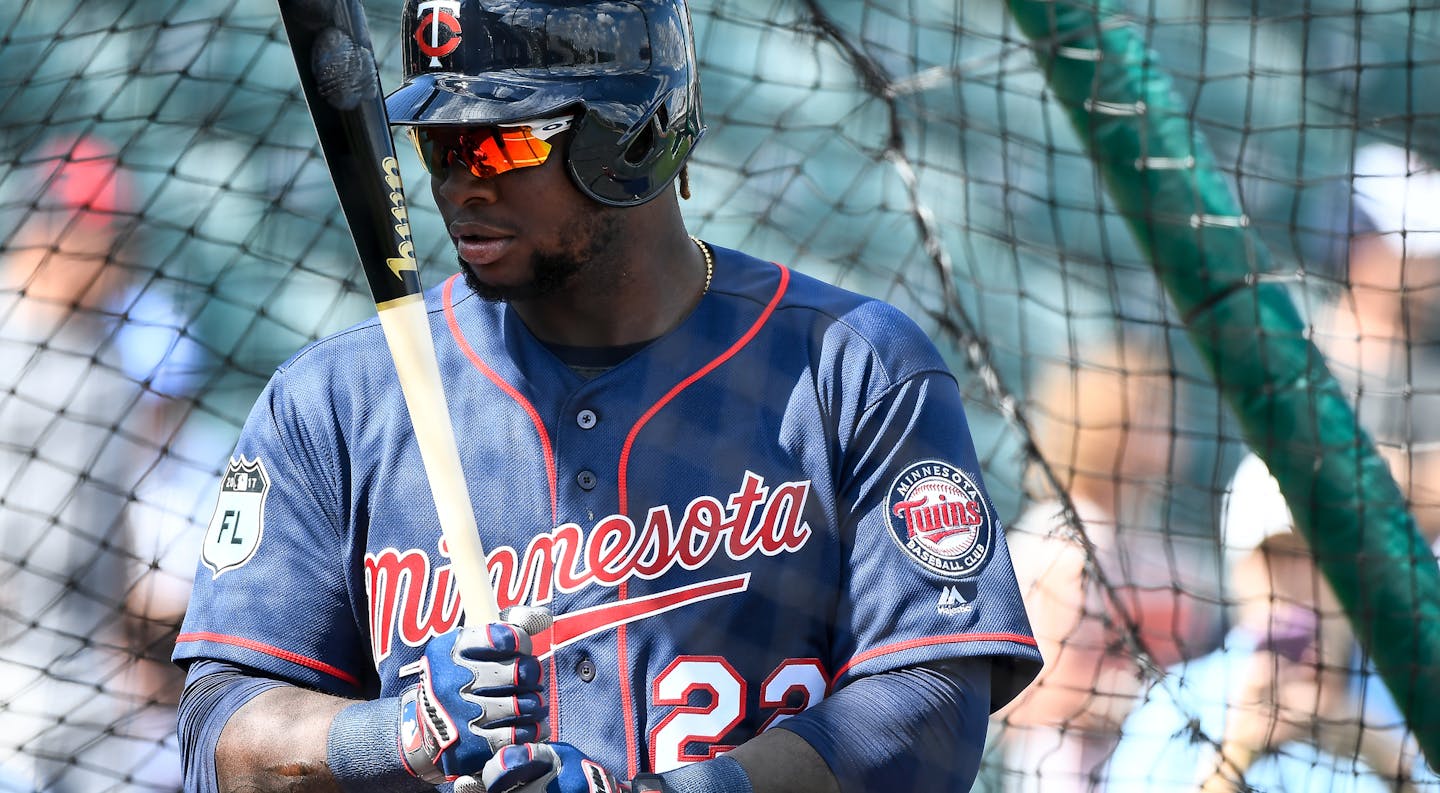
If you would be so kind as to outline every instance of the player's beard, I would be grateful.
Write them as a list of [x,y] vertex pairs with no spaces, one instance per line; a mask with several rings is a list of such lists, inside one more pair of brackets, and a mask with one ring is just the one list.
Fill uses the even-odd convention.
[[499,285],[482,282],[467,263],[457,257],[460,270],[468,286],[481,298],[491,302],[526,301],[555,295],[564,290],[578,274],[587,271],[602,276],[601,285],[612,285],[620,280],[623,263],[617,256],[615,244],[620,237],[620,218],[616,212],[607,208],[588,213],[584,222],[574,224],[560,234],[553,249],[533,251],[530,260],[531,279],[526,283]]

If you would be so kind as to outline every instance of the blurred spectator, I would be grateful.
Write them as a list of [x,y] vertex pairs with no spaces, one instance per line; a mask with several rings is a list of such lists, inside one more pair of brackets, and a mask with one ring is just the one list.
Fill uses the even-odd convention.
[[180,326],[116,258],[130,239],[131,186],[107,143],[88,137],[54,142],[40,152],[34,200],[22,226],[0,248],[0,532],[0,762],[36,790],[81,791],[122,786],[170,791],[179,787],[178,758],[173,739],[174,701],[179,685],[166,658],[170,642],[162,637],[180,622],[187,587],[155,564],[156,550],[184,544],[185,515],[154,508],[157,472],[166,472],[163,450],[183,417],[182,383],[171,376],[195,350],[177,330]]
[[[1143,676],[1132,648],[1135,640],[1158,666],[1204,651],[1214,632],[1204,604],[1213,600],[1195,547],[1150,527],[1158,483],[1166,481],[1176,448],[1172,414],[1172,373],[1147,354],[1125,355],[1123,346],[1109,354],[1088,352],[1084,368],[1053,372],[1041,381],[1032,417],[1039,452],[1069,496],[1081,525],[1069,526],[1058,498],[1034,504],[1006,531],[1021,586],[1046,665],[1037,680],[1002,713],[1005,766],[1012,770],[1006,788],[1017,791],[1079,791],[1096,789],[1099,772],[1119,736],[1119,726],[1140,693]],[[1093,547],[1093,576],[1079,530]]]
[[[1146,694],[1146,702],[1125,722],[1125,736],[1106,772],[1110,791],[1203,790],[1209,793],[1239,789],[1236,763],[1246,765],[1243,784],[1255,790],[1408,790],[1440,784],[1420,763],[1388,690],[1364,663],[1347,622],[1299,536],[1292,531],[1290,512],[1263,463],[1252,455],[1238,467],[1225,503],[1221,531],[1234,623],[1220,650],[1175,668]],[[1440,532],[1440,358],[1432,320],[1440,286],[1440,174],[1399,147],[1378,143],[1357,151],[1352,184],[1355,225],[1348,250],[1346,288],[1311,317],[1313,337],[1409,499],[1422,531],[1434,540]]]
[[[1278,486],[1258,457],[1250,456],[1239,465],[1225,499],[1220,530],[1227,572],[1227,601],[1232,604],[1234,623],[1219,650],[1168,670],[1124,724],[1124,736],[1106,772],[1108,793],[1127,791],[1228,791],[1232,790],[1361,792],[1430,789],[1440,781],[1426,770],[1383,682],[1361,664],[1353,636],[1332,592],[1319,573],[1302,538],[1293,531],[1291,515]],[[1232,762],[1247,763],[1240,786]]]
[[1347,260],[1348,284],[1338,298],[1325,305],[1313,319],[1315,341],[1337,378],[1350,392],[1361,423],[1372,436],[1410,500],[1422,531],[1433,539],[1440,535],[1440,324],[1436,320],[1440,310],[1440,171],[1397,146],[1371,143],[1356,152],[1352,185],[1355,226]]

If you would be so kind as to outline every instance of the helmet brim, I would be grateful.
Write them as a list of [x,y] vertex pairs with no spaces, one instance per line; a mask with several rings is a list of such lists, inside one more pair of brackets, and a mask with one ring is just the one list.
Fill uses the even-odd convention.
[[558,111],[584,103],[584,93],[579,83],[530,76],[520,72],[489,73],[481,77],[443,72],[418,74],[386,97],[386,106],[390,124],[401,126],[424,125],[479,125],[502,124],[555,115]]

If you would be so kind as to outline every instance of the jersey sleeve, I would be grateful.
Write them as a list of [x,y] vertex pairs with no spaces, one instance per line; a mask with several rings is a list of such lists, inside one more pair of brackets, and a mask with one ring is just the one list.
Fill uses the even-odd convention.
[[[352,607],[349,544],[346,529],[341,442],[327,399],[313,392],[307,400],[296,397],[315,390],[290,383],[283,370],[274,376],[251,412],[220,484],[214,513],[204,536],[191,599],[173,658],[182,665],[192,659],[209,658],[253,668],[286,681],[340,695],[359,693],[370,666],[360,622]],[[308,414],[300,405],[316,406]]]
[[1023,605],[999,516],[985,488],[958,386],[929,344],[914,338],[919,329],[901,324],[909,365],[888,367],[905,375],[891,380],[872,373],[883,368],[870,361],[868,381],[876,383],[854,421],[850,436],[842,441],[842,465],[837,490],[843,544],[848,554],[837,624],[838,686],[855,676],[950,658],[987,655],[992,658],[991,710],[1001,708],[1034,678],[1042,661]]

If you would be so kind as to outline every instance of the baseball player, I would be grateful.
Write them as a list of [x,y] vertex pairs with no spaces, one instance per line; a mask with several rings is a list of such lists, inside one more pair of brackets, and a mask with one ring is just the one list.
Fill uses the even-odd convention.
[[278,369],[250,416],[223,480],[175,659],[189,670],[180,716],[188,789],[423,790],[442,784],[466,792],[965,790],[975,777],[989,716],[1028,683],[1040,666],[996,512],[985,491],[956,381],[922,331],[893,307],[687,235],[679,207],[683,165],[704,131],[688,10],[682,0],[577,3],[500,0],[407,0],[402,21],[405,83],[387,99],[391,119],[414,140],[459,259],[460,273],[426,293],[436,347],[503,623],[467,625],[382,330],[373,320],[306,347]]

